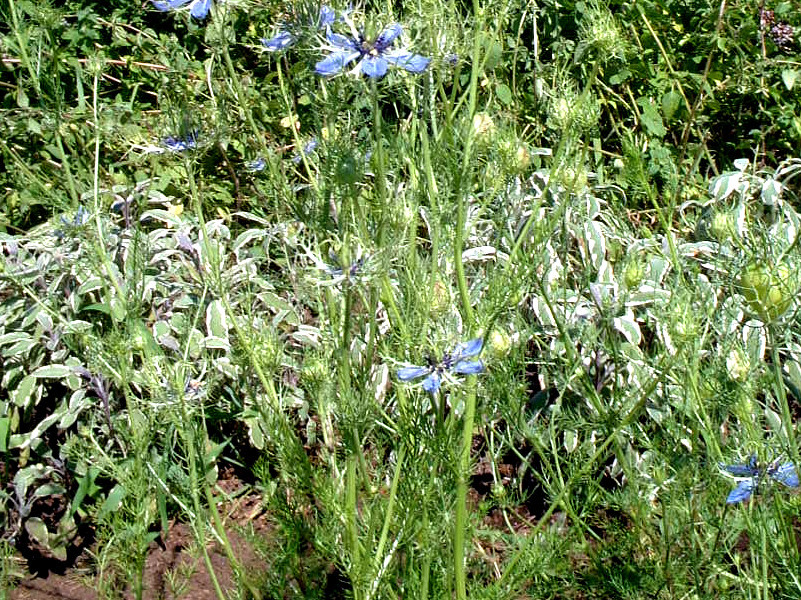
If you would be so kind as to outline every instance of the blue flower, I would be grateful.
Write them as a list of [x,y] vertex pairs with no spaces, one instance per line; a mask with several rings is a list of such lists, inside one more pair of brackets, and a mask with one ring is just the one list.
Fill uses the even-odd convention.
[[[60,216],[60,221],[61,223],[67,231],[83,226],[89,221],[90,214],[81,204],[71,220],[63,215]],[[65,231],[61,229],[54,229],[53,234],[56,238],[61,239],[65,236]]]
[[259,157],[251,161],[245,162],[245,168],[250,172],[259,172],[265,169],[266,165],[266,161],[263,157]]
[[334,266],[328,265],[325,271],[335,279],[339,279],[352,278],[356,277],[365,264],[366,258],[361,256],[358,257],[355,261],[345,268],[341,266],[341,262],[337,254],[333,252],[329,252],[329,258]]
[[190,2],[190,14],[195,18],[201,20],[206,18],[211,8],[212,0],[151,0],[155,8],[161,11],[166,11],[178,8]]
[[436,394],[440,387],[443,379],[452,373],[461,374],[477,374],[484,371],[484,363],[479,359],[472,359],[481,352],[483,342],[482,338],[477,338],[466,342],[458,344],[452,352],[446,353],[439,362],[430,359],[428,366],[411,366],[398,369],[397,376],[401,381],[409,381],[426,376],[422,383],[423,389],[432,394]]
[[295,155],[292,159],[292,163],[298,164],[302,161],[302,157],[307,156],[314,152],[318,144],[316,138],[312,138],[310,141],[305,144],[301,152]]
[[751,455],[747,464],[719,465],[724,470],[735,477],[744,478],[729,494],[726,501],[727,504],[735,504],[749,499],[757,488],[760,482],[766,475],[771,479],[791,488],[799,488],[799,476],[793,463],[776,461],[768,465],[759,465],[756,455]]
[[291,33],[287,31],[280,31],[277,35],[272,38],[262,38],[261,42],[265,49],[269,51],[279,51],[287,48],[294,44],[296,40],[295,36]]
[[341,72],[348,64],[358,60],[353,72],[357,74],[361,73],[372,78],[380,78],[385,75],[390,64],[414,73],[420,73],[428,66],[430,59],[403,49],[389,50],[402,32],[402,26],[396,23],[390,25],[372,42],[365,39],[363,34],[354,32],[353,38],[334,33],[329,29],[325,37],[330,45],[331,55],[316,63],[315,72],[323,76],[332,76]]
[[[278,34],[271,38],[262,38],[261,42],[265,49],[272,52],[283,50],[293,45],[297,40],[297,36],[287,30],[281,30]],[[319,15],[317,21],[314,25],[319,29],[325,28],[333,24],[336,19],[336,14],[333,9],[323,4],[320,9]]]
[[182,136],[169,136],[163,139],[162,142],[165,148],[173,152],[179,152],[191,149],[196,149],[199,131],[196,129],[190,131]]

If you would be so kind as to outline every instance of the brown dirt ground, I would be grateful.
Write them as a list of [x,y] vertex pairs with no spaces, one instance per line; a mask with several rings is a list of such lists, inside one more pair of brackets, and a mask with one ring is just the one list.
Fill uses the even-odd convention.
[[[191,528],[183,523],[171,523],[167,536],[151,543],[145,565],[143,579],[143,600],[216,600],[216,595],[201,553],[197,548]],[[256,534],[265,534],[269,526],[262,512],[258,494],[246,493],[220,508],[223,517],[229,525],[227,534],[235,555],[246,572],[257,575],[264,566],[263,561],[245,538],[236,531],[241,526],[252,526]],[[74,569],[63,575],[51,572],[45,577],[32,576],[19,582],[9,596],[9,600],[97,600],[98,594],[93,577]],[[232,567],[218,543],[208,548],[213,568],[224,592],[233,591],[237,583]],[[228,494],[235,494],[243,484],[234,477],[220,481],[220,487]],[[130,585],[123,597],[127,600],[135,598]],[[35,565],[29,564],[29,570],[34,571]]]

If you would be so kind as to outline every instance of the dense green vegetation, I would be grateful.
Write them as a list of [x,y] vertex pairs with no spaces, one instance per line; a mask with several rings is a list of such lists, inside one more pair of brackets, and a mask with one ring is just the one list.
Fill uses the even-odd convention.
[[[0,587],[9,592],[26,573],[20,556],[55,569],[88,560],[101,597],[142,596],[147,549],[177,521],[192,528],[200,562],[216,578],[208,548],[217,543],[233,563],[237,598],[801,598],[801,528],[796,421],[801,410],[801,331],[799,325],[801,65],[794,29],[801,19],[798,2],[631,1],[371,2],[355,5],[253,0],[170,2],[1,0],[0,7],[0,449]],[[231,477],[257,496],[270,523],[269,534],[226,522]],[[229,541],[232,534],[249,539],[266,568],[255,572],[241,564]]]

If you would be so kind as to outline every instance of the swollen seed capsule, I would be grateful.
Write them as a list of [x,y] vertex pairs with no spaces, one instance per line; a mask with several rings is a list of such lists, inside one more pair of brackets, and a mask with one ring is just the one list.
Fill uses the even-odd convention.
[[492,354],[497,357],[503,357],[507,355],[511,347],[511,338],[508,333],[498,331],[494,331],[490,334],[489,341],[489,347]]

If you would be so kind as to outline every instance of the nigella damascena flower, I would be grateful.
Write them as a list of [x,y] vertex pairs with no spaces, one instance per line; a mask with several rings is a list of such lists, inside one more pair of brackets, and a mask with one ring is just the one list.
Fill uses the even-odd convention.
[[[261,42],[265,49],[272,52],[283,50],[293,45],[297,40],[297,36],[286,29],[282,29],[273,38],[262,38]],[[325,5],[322,5],[317,20],[313,25],[320,29],[326,28],[334,23],[336,19],[336,14],[333,9]]]
[[412,73],[420,73],[428,66],[430,59],[403,49],[390,50],[395,41],[402,33],[401,25],[394,23],[389,26],[373,41],[365,40],[363,33],[357,33],[352,26],[353,36],[349,37],[334,33],[329,29],[326,36],[332,54],[315,64],[315,71],[321,76],[332,76],[341,72],[346,66],[354,61],[358,61],[352,72],[356,74],[363,74],[372,78],[380,78],[385,75],[390,65],[398,66]]
[[292,163],[298,164],[302,161],[303,157],[308,156],[314,152],[318,145],[318,142],[316,138],[312,138],[311,140],[304,145],[300,153],[294,155],[292,159]]
[[266,165],[266,161],[263,157],[259,157],[251,161],[246,162],[245,165],[246,170],[253,173],[261,171],[265,169]]
[[190,149],[195,149],[197,146],[199,131],[195,129],[181,136],[168,136],[161,141],[167,150],[174,152],[181,152]]
[[452,374],[477,374],[484,371],[484,363],[479,359],[473,359],[481,352],[483,341],[481,337],[459,344],[452,351],[444,354],[440,361],[429,359],[427,366],[411,366],[398,369],[397,376],[402,381],[409,381],[425,376],[422,385],[423,389],[432,394],[436,394],[440,387],[443,379],[448,377]]
[[190,14],[197,19],[202,20],[207,17],[211,7],[212,0],[151,0],[154,7],[161,11],[166,11],[182,7],[189,2],[190,5]]
[[751,455],[746,464],[724,465],[719,466],[728,473],[736,477],[744,478],[729,494],[726,501],[727,504],[735,504],[749,499],[759,485],[760,481],[764,480],[766,476],[790,488],[799,488],[799,477],[793,462],[782,462],[778,460],[766,465],[758,463],[756,455]]

